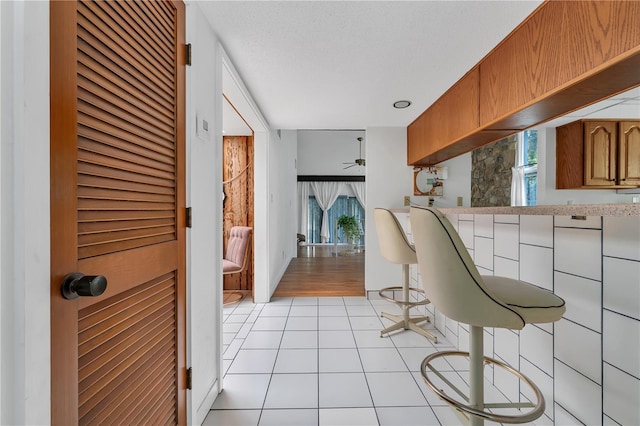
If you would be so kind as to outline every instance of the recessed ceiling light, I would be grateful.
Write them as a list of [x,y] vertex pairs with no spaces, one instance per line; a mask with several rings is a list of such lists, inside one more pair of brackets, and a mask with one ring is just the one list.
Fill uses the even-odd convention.
[[411,101],[405,100],[400,100],[395,102],[394,101],[393,107],[397,109],[401,109],[409,107],[411,105]]

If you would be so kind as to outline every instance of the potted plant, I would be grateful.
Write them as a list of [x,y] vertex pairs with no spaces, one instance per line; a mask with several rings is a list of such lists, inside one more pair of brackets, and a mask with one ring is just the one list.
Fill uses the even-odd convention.
[[354,247],[361,235],[359,225],[354,216],[341,215],[338,219],[337,224],[339,229],[343,229],[343,235],[345,239],[348,244],[347,249],[343,251],[345,255],[346,254],[352,254],[355,252]]

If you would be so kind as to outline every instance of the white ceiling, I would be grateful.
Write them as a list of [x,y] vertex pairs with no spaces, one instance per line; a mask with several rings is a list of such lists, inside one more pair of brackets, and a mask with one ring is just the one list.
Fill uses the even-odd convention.
[[[272,128],[279,129],[361,129],[380,126],[407,126],[481,59],[539,5],[540,1],[507,1],[204,1],[198,2],[248,89]],[[407,109],[397,110],[392,107],[393,101],[409,99],[414,103]]]

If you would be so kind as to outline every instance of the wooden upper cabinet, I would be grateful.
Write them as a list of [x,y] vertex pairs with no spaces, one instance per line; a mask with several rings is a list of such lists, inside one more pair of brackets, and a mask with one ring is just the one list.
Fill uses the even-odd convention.
[[640,186],[640,121],[602,120],[580,120],[556,128],[556,189],[610,189]]
[[408,126],[407,133],[408,140],[412,142],[408,144],[408,164],[419,164],[425,149],[439,149],[446,148],[450,141],[460,139],[477,129],[479,122],[478,96],[479,70],[477,66],[471,70],[442,96],[427,110]]
[[618,133],[619,131],[619,160],[618,173],[621,185],[636,186],[640,186],[640,121],[623,121],[619,123]]
[[424,124],[426,120],[423,116],[425,115],[425,112],[410,124],[407,128],[407,140],[412,142],[407,144],[407,164],[413,164],[418,159],[420,158],[420,155],[425,149],[424,145],[425,139],[423,135],[424,129]]
[[408,127],[423,126],[421,131],[408,129],[408,163],[433,165],[466,152],[640,85],[640,1],[545,1],[523,22],[458,82]]
[[[554,92],[561,89],[570,91],[578,78],[584,78],[604,64],[615,61],[640,47],[640,2],[615,1],[611,2],[563,1],[551,1],[546,3],[527,19],[485,58],[480,65],[480,125],[493,129],[524,129],[549,118],[561,115],[578,106],[586,105],[604,97],[598,92],[604,89],[610,95],[629,86],[628,82],[619,77],[593,81],[581,90],[574,90],[569,97],[556,96]],[[548,98],[547,102],[537,102],[542,98]],[[536,107],[530,107],[532,102],[536,102]]]
[[584,186],[608,186],[616,184],[617,170],[617,123],[604,121],[584,121],[584,128],[585,163]]

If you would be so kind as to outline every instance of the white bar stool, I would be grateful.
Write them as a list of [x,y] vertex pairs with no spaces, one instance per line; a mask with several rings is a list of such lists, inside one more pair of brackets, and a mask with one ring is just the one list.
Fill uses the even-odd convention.
[[[381,316],[396,322],[381,331],[381,337],[385,334],[399,329],[412,330],[432,340],[437,344],[437,337],[416,324],[429,320],[429,316],[410,317],[410,309],[417,306],[422,306],[431,302],[424,296],[424,290],[410,287],[409,280],[409,265],[417,263],[415,248],[408,241],[402,227],[393,213],[389,210],[381,208],[374,208],[374,216],[381,254],[390,262],[402,265],[403,277],[402,286],[387,287],[380,290],[379,295],[384,299],[399,306],[402,311],[402,316],[382,312]],[[392,293],[397,290],[402,290],[402,299],[395,299]],[[410,298],[410,290],[419,293],[418,299],[413,301]]]
[[[427,357],[422,363],[422,374],[427,384],[435,393],[468,419],[471,425],[482,425],[485,419],[501,423],[527,423],[539,418],[545,410],[544,397],[536,385],[522,374],[506,364],[483,355],[483,327],[493,327],[520,330],[528,323],[545,323],[558,321],[565,312],[565,303],[563,299],[546,290],[522,281],[499,276],[481,276],[458,234],[445,216],[436,209],[412,207],[410,211],[410,219],[419,268],[423,279],[422,285],[437,309],[447,317],[470,326],[470,352],[440,352]],[[490,364],[502,368],[515,375],[532,389],[537,399],[537,403],[487,403],[484,399],[484,364]],[[437,371],[433,364],[434,359],[450,356],[460,356],[469,357],[470,367],[470,391],[468,397]],[[433,382],[430,376],[439,376],[461,399],[453,398]],[[514,415],[495,413],[496,409],[533,408],[526,413]]]

